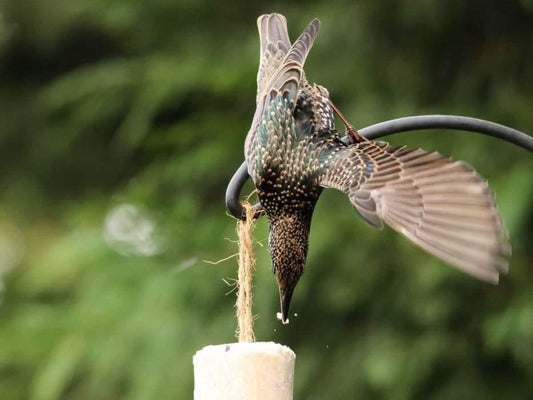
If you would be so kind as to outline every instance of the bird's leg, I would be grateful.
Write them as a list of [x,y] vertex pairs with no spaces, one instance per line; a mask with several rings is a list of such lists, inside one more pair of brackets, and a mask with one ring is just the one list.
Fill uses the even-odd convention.
[[258,203],[252,206],[253,216],[254,219],[257,219],[265,215],[266,215],[266,211],[260,203]]
[[[251,213],[250,215],[254,220],[259,218],[265,215],[266,211],[262,205],[258,201],[255,205],[250,205],[250,209]],[[244,202],[246,202],[248,202],[250,198],[253,194],[257,193],[257,189],[254,189],[249,195],[245,197]],[[243,214],[242,218],[246,218],[246,209],[247,208],[243,207]]]
[[330,99],[330,105],[335,113],[341,120],[345,126],[348,135],[351,143],[357,143],[361,142],[366,141],[368,140],[357,131],[347,120]]

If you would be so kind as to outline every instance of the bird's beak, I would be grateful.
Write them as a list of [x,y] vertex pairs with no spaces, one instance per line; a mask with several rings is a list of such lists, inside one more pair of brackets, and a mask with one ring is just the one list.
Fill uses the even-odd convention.
[[281,320],[283,324],[288,324],[289,322],[288,316],[289,312],[291,299],[293,294],[293,289],[280,289],[280,293],[281,313]]

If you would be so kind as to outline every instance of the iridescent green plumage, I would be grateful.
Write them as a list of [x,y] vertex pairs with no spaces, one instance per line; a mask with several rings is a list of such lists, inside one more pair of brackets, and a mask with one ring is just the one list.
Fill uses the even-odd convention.
[[383,221],[432,254],[481,279],[497,283],[499,272],[507,272],[509,248],[505,230],[496,209],[492,193],[483,179],[470,167],[434,152],[393,148],[382,142],[370,142],[354,134],[354,142],[348,145],[342,142],[335,127],[333,110],[327,90],[317,84],[308,84],[303,71],[303,65],[318,31],[319,21],[314,19],[291,47],[288,36],[285,18],[277,14],[260,16],[258,23],[261,41],[261,60],[258,76],[257,108],[244,148],[249,171],[270,223],[269,244],[273,268],[280,290],[282,321],[286,324],[292,293],[303,271],[307,255],[309,230],[314,207],[323,188],[334,188],[345,192],[363,219],[374,227],[381,227]]

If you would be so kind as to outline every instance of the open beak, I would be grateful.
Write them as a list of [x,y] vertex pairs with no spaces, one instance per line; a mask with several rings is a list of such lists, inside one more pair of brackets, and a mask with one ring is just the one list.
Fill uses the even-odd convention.
[[281,313],[281,320],[283,324],[288,324],[289,322],[288,316],[289,314],[290,304],[293,293],[293,289],[280,289],[280,293]]

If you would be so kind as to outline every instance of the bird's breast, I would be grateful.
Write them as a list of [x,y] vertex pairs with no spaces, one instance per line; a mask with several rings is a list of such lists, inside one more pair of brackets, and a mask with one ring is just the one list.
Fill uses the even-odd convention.
[[302,212],[312,211],[321,192],[321,188],[316,180],[312,175],[301,173],[294,169],[288,168],[282,168],[278,165],[266,169],[256,185],[260,202],[269,215],[276,215],[289,214],[295,211]]

